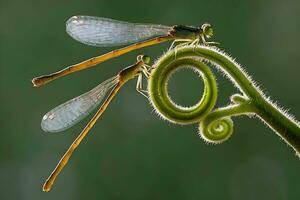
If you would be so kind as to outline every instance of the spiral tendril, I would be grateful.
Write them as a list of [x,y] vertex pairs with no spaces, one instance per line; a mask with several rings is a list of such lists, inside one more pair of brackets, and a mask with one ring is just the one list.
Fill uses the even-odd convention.
[[[239,115],[253,116],[257,116],[270,127],[294,149],[298,156],[300,151],[300,125],[296,120],[284,112],[269,100],[246,73],[239,64],[235,62],[233,58],[230,57],[215,47],[187,45],[170,51],[157,60],[153,67],[148,84],[149,99],[156,112],[164,119],[176,124],[188,124],[199,123],[199,134],[206,142],[218,144],[226,140],[233,134],[233,122],[231,117]],[[189,67],[199,73],[204,83],[204,90],[202,98],[195,105],[188,107],[177,105],[169,96],[167,89],[168,82],[172,74],[177,70],[184,67]],[[232,81],[233,85],[239,89],[242,94],[235,94],[231,96],[231,104],[225,107],[219,108],[214,108],[218,96],[217,84],[214,76],[207,63],[219,69]]]
[[[152,105],[157,109],[157,113],[162,117],[167,120],[174,123],[183,124],[189,124],[197,122],[204,116],[212,110],[216,102],[217,96],[217,84],[213,74],[208,66],[196,60],[188,58],[181,59],[175,59],[173,62],[169,63],[164,67],[158,67],[156,66],[165,63],[156,63],[149,79],[149,94]],[[168,94],[167,88],[167,84],[171,76],[177,69],[189,67],[194,69],[202,78],[204,82],[204,90],[203,95],[200,101],[193,106],[189,107],[181,106],[172,101]]]
[[205,120],[200,121],[199,128],[199,133],[202,138],[209,143],[220,143],[227,140],[232,134],[233,132],[233,122],[230,117],[225,117],[227,118],[216,119],[208,121],[208,118],[203,119]]

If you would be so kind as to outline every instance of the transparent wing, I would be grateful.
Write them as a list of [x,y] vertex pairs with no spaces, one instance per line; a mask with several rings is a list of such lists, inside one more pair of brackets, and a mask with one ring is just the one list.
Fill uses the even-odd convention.
[[66,23],[66,30],[69,35],[76,40],[80,42],[88,45],[104,47],[113,46],[119,46],[134,43],[155,37],[166,35],[170,31],[171,27],[167,26],[151,24],[146,24],[132,23],[105,18],[88,16],[72,16]]
[[64,130],[72,126],[78,122],[86,116],[102,101],[106,94],[111,88],[117,84],[118,80],[118,75],[103,82],[88,92],[81,95],[62,104],[45,114],[42,120],[41,125],[42,129],[47,132],[59,132]]

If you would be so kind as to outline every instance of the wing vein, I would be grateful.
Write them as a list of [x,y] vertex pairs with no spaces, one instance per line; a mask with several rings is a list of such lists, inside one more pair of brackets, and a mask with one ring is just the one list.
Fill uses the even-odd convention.
[[42,129],[47,132],[59,132],[64,130],[76,124],[86,116],[97,106],[98,106],[103,99],[106,95],[108,91],[117,84],[118,80],[118,76],[115,76],[103,82],[91,90],[60,105],[45,114],[42,120],[41,125]]
[[131,23],[122,21],[99,17],[85,16],[74,16],[69,19],[66,23],[66,30],[69,35],[76,40],[80,42],[88,45],[104,47],[114,46],[118,46],[130,44],[149,39],[154,37],[167,35],[166,34],[170,31],[171,27],[162,25],[150,24]]

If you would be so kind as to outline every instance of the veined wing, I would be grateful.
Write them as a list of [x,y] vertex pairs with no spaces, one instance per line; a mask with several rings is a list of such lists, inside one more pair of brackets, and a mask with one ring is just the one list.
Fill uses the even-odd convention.
[[103,82],[88,92],[81,95],[62,104],[45,114],[42,120],[41,125],[42,129],[47,132],[59,132],[64,130],[74,125],[86,116],[102,101],[106,94],[111,88],[117,84],[118,80],[118,76],[115,76]]
[[114,46],[118,46],[130,44],[149,39],[154,37],[166,35],[171,29],[171,27],[162,25],[148,24],[132,23],[99,17],[85,16],[72,16],[66,23],[66,30],[69,35],[76,40],[80,42],[88,45],[104,47]]

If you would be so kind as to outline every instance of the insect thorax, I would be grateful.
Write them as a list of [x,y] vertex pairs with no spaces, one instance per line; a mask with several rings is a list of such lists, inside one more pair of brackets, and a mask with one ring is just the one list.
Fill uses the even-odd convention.
[[201,29],[196,27],[191,26],[179,25],[175,25],[171,31],[170,32],[171,35],[177,38],[184,39],[197,39],[201,33]]

